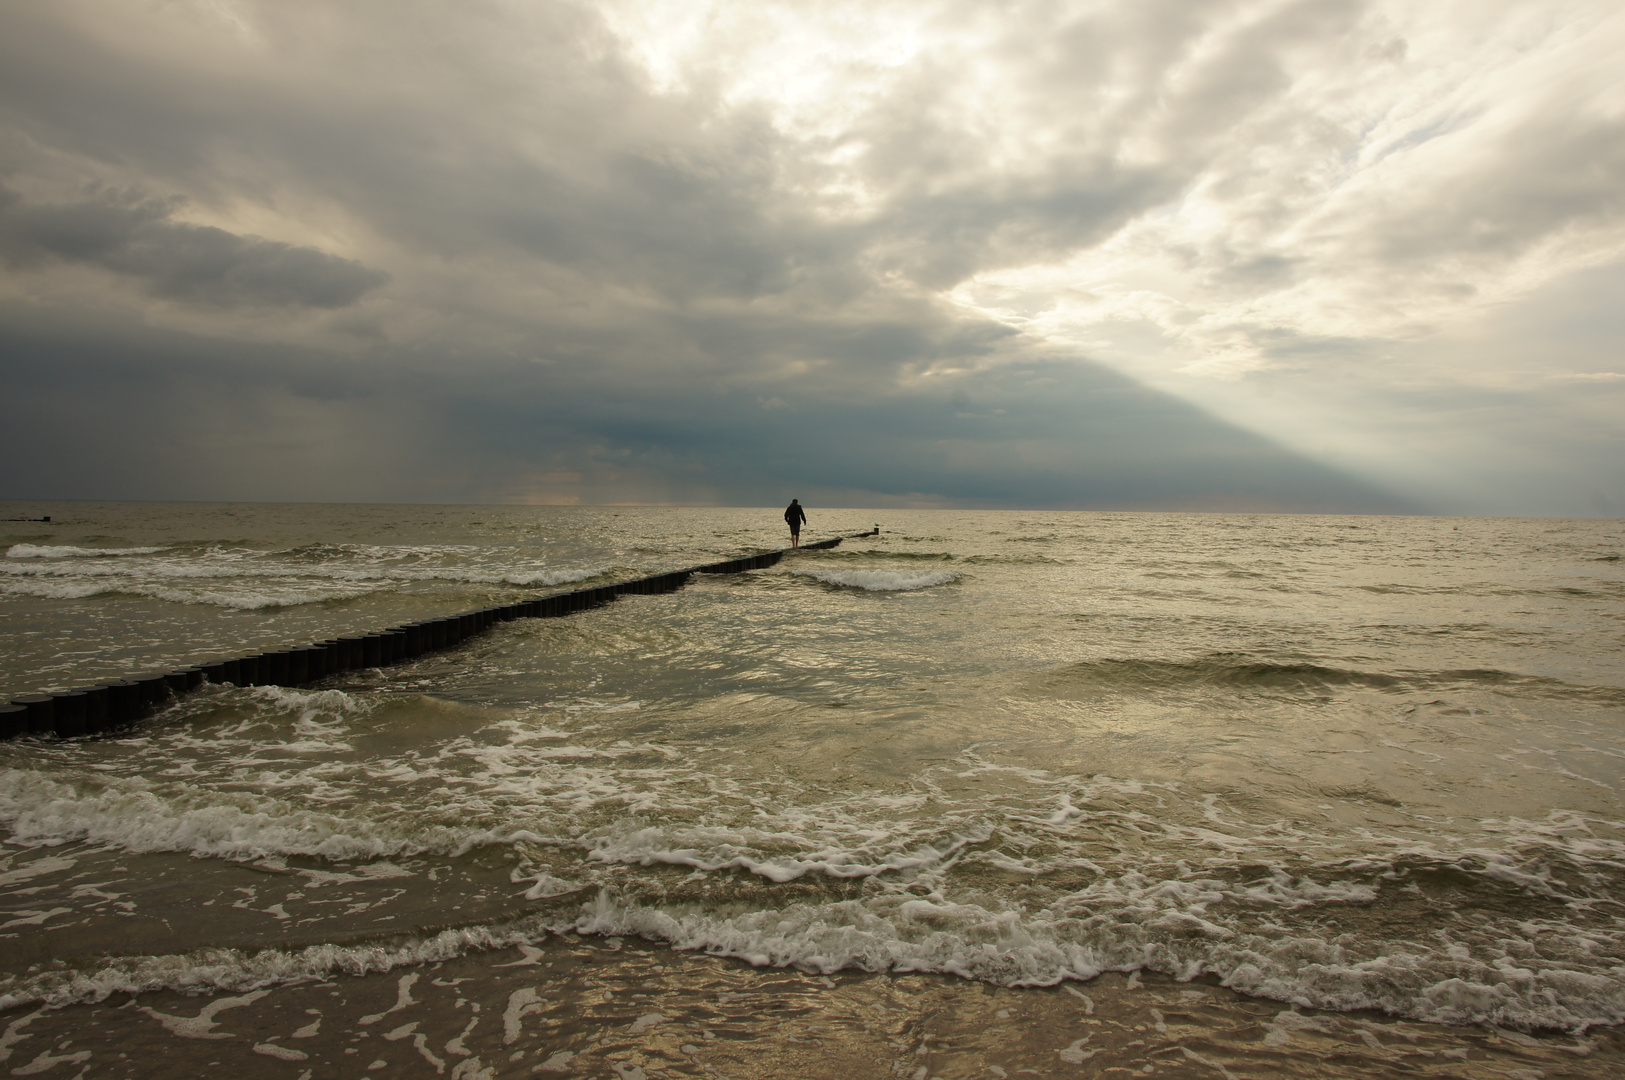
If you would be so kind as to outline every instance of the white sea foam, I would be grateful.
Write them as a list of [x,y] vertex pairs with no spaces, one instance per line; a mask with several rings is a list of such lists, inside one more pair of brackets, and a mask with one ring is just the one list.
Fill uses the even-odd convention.
[[532,925],[522,924],[511,927],[477,926],[443,931],[429,938],[399,944],[348,946],[321,944],[294,951],[266,949],[250,954],[234,949],[208,949],[190,954],[122,957],[85,970],[55,970],[16,978],[0,990],[0,1011],[34,1003],[52,1006],[99,1001],[118,993],[135,994],[165,989],[187,992],[209,991],[252,992],[270,987],[325,979],[337,973],[357,976],[450,959],[475,951],[511,947],[542,939],[548,931]]
[[1487,1023],[1516,1028],[1580,1028],[1625,1021],[1625,983],[1617,976],[1568,970],[1537,963],[1467,961],[1416,950],[1360,959],[1318,937],[1230,933],[1189,913],[1172,919],[1183,924],[1174,938],[1153,932],[1172,917],[1156,903],[1160,884],[1144,893],[1144,909],[1102,920],[1053,911],[1020,912],[902,895],[877,900],[806,904],[729,915],[684,905],[668,908],[618,901],[605,891],[584,908],[572,927],[579,932],[609,936],[636,935],[666,941],[677,947],[736,957],[759,966],[793,966],[828,973],[846,969],[947,973],[1008,986],[1048,986],[1067,980],[1087,981],[1106,971],[1157,971],[1185,981],[1207,973],[1246,993],[1332,1010],[1375,1009],[1420,1020],[1452,1024]]
[[32,771],[0,770],[0,818],[12,832],[12,841],[25,844],[76,841],[110,844],[132,852],[175,851],[240,860],[290,854],[352,860],[417,853],[424,844],[369,823],[346,820],[339,815],[298,808],[281,799],[240,794],[234,801],[197,791],[189,803],[166,798],[140,779],[118,781],[96,789],[49,780]]
[[339,720],[348,716],[361,716],[372,712],[376,703],[334,689],[313,691],[279,686],[257,686],[246,691],[250,696],[280,712],[298,714],[300,723],[299,730],[309,733],[307,726],[317,718],[324,716]]
[[795,576],[809,577],[828,584],[880,592],[913,591],[951,583],[959,579],[959,574],[949,571],[907,571],[848,569],[814,569],[793,569],[788,572]]
[[20,543],[10,546],[5,554],[9,558],[43,558],[58,559],[78,557],[111,557],[154,554],[165,549],[158,547],[107,548],[86,548],[74,546],[57,546]]
[[118,591],[116,584],[104,580],[76,581],[43,580],[31,579],[11,580],[0,583],[0,595],[30,596],[53,599],[78,599]]
[[[1066,838],[1100,812],[1072,813],[1092,795],[1131,793],[1138,786],[1105,778],[1056,793],[1066,779],[1027,769],[1021,781],[1038,787],[1026,813],[999,816],[999,830],[1019,828],[1059,850],[1038,860],[1053,869],[1090,870],[1090,881],[1040,902],[952,884],[957,867],[1000,866],[995,828],[945,830],[932,818],[909,820],[924,796],[869,792],[805,808],[761,799],[734,824],[669,824],[623,829],[564,828],[572,809],[608,805],[688,817],[747,802],[751,790],[713,773],[708,792],[677,787],[681,772],[637,770],[637,776],[550,761],[533,745],[482,746],[460,741],[448,746],[442,764],[473,763],[455,784],[429,760],[417,761],[439,807],[466,819],[493,820],[497,797],[534,809],[542,800],[559,815],[560,834],[548,839],[512,820],[503,830],[367,821],[264,795],[218,792],[138,776],[67,784],[25,769],[0,772],[0,817],[23,844],[85,839],[134,851],[172,850],[239,859],[315,854],[340,862],[428,852],[457,853],[486,842],[584,857],[568,878],[541,869],[514,872],[515,889],[538,903],[596,887],[594,865],[685,865],[705,874],[742,870],[773,883],[821,876],[866,879],[876,886],[856,898],[750,909],[637,904],[601,891],[577,913],[551,915],[550,927],[607,935],[641,934],[687,948],[828,972],[845,968],[942,972],[1008,985],[1047,985],[1109,971],[1154,970],[1185,979],[1212,973],[1239,990],[1319,1008],[1382,1010],[1427,1021],[1575,1028],[1625,1019],[1625,983],[1603,963],[1584,966],[1516,948],[1466,950],[1446,943],[1327,940],[1277,924],[1295,910],[1373,904],[1393,871],[1381,863],[1324,867],[1320,872],[1228,875],[1171,867],[1102,868],[1081,860]],[[387,950],[330,948],[248,958],[226,953],[129,961],[90,971],[29,976],[9,987],[9,1002],[87,1000],[121,989],[217,987],[238,990],[348,970],[379,971],[488,945],[540,940],[538,923],[524,931],[486,926]],[[334,734],[368,707],[348,694],[263,688],[252,692],[278,711]],[[354,772],[317,803],[325,808],[364,780]],[[1516,934],[1552,943],[1561,927],[1529,924]],[[1472,874],[1459,852],[1439,851],[1428,857]],[[659,795],[640,807],[631,784],[641,777]],[[603,757],[640,747],[590,747]],[[1139,814],[1138,827],[1156,832],[1156,820]],[[1237,865],[1257,866],[1255,851]]]
[[533,877],[531,887],[524,893],[525,899],[536,900],[561,896],[580,891],[588,886],[563,880],[545,872],[540,872]]
[[[54,845],[78,841],[108,845],[132,852],[177,852],[240,861],[297,856],[315,857],[342,863],[426,854],[454,856],[485,846],[540,842],[542,838],[529,829],[511,825],[455,826],[361,816],[309,808],[308,802],[341,801],[353,785],[335,783],[321,775],[324,767],[300,763],[293,771],[304,775],[299,784],[279,784],[272,762],[249,759],[240,763],[256,767],[256,782],[271,791],[283,786],[297,788],[290,796],[209,790],[173,781],[160,784],[140,776],[116,779],[102,774],[77,783],[49,779],[34,770],[0,769],[0,823],[9,829],[11,842],[26,845]],[[331,754],[351,749],[330,728],[312,721],[301,721],[312,734],[303,745],[310,752]],[[281,746],[283,753],[300,753],[301,742]]]
[[[757,829],[689,828],[645,828],[623,836],[599,839],[587,857],[602,862],[685,865],[709,872],[740,868],[774,882],[787,882],[815,872],[838,878],[870,877],[898,870],[913,870],[940,864],[968,844],[984,842],[991,836],[990,828],[951,837],[939,844],[925,844],[911,850],[881,853],[850,849],[791,834],[769,834]],[[799,853],[763,858],[764,848],[800,847]]]
[[[77,864],[75,859],[51,856],[31,860],[21,867],[0,873],[0,887],[12,887],[43,874],[52,874],[70,869]],[[9,865],[9,861],[0,865]]]
[[1047,986],[1070,980],[1086,981],[1104,972],[1158,971],[1184,980],[1211,973],[1235,989],[1309,1007],[1343,1011],[1370,1008],[1429,1022],[1575,1030],[1625,1020],[1625,993],[1618,978],[1507,963],[1475,964],[1412,952],[1359,961],[1319,937],[1189,935],[1182,951],[1157,943],[1132,922],[1093,925],[1043,912],[1023,913],[900,895],[879,900],[804,904],[724,915],[685,905],[666,907],[626,902],[603,890],[569,915],[542,915],[503,925],[475,925],[400,943],[356,945],[323,944],[297,950],[209,949],[190,954],[117,958],[83,970],[61,969],[18,975],[0,989],[0,1010],[37,1003],[58,1006],[156,990],[253,992],[267,987],[326,979],[335,974],[377,974],[493,949],[517,947],[529,953],[551,933],[570,931],[607,937],[638,936],[765,966],[792,966],[827,974],[846,969],[946,973],[1008,986]]

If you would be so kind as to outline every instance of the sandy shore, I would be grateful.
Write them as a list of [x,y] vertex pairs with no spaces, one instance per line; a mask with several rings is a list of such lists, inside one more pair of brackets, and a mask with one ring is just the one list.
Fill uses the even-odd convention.
[[1216,985],[1108,975],[1088,984],[1013,990],[942,976],[840,974],[828,977],[682,953],[644,941],[566,937],[536,948],[506,950],[393,971],[240,993],[116,995],[99,1004],[13,1010],[0,1018],[0,1066],[14,1075],[97,1078],[195,1075],[280,1078],[584,1076],[640,1080],[680,1076],[744,1078],[980,1078],[1134,1076],[1602,1078],[1625,1075],[1625,1031],[1604,1028],[1580,1037],[1404,1022],[1374,1014],[1317,1013],[1241,996]]

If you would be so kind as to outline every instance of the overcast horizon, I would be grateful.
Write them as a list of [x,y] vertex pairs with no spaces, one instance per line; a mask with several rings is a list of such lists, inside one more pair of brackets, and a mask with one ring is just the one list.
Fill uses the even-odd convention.
[[65,0],[0,8],[0,499],[657,505],[924,507],[1625,516],[1625,11],[1602,1],[1426,5],[1320,0],[1037,3],[508,2],[327,4],[304,0],[180,0],[160,6]]

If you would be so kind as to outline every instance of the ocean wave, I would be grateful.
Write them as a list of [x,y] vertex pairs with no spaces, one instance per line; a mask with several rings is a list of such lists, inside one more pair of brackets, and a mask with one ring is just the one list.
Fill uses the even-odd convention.
[[231,948],[207,949],[185,954],[131,956],[109,960],[86,970],[60,969],[18,977],[0,987],[0,1011],[37,1003],[55,1008],[76,1003],[98,1002],[118,993],[138,994],[162,990],[185,992],[242,992],[324,979],[339,973],[355,976],[386,973],[397,968],[453,959],[475,951],[503,948],[541,940],[549,931],[530,923],[507,927],[476,926],[444,930],[429,937],[397,942],[376,942],[357,945],[319,944],[296,950],[264,949],[251,953]]
[[40,558],[59,559],[81,557],[113,557],[155,554],[166,549],[159,547],[103,548],[87,548],[72,546],[53,546],[20,543],[10,546],[5,554],[7,558]]
[[376,702],[360,698],[336,689],[320,690],[304,690],[288,687],[266,685],[249,688],[245,691],[251,698],[279,712],[299,714],[301,722],[306,723],[322,715],[336,719],[370,714],[376,707]]
[[1499,688],[1534,694],[1580,698],[1608,703],[1625,703],[1625,691],[1615,687],[1571,684],[1555,679],[1493,669],[1378,672],[1305,662],[1264,661],[1239,654],[1217,654],[1185,661],[1150,659],[1102,659],[1065,666],[1039,677],[1038,684],[1049,693],[1131,691],[1203,686],[1214,686],[1268,690],[1322,690],[1348,687],[1400,692],[1429,691],[1468,688]]
[[881,592],[918,590],[951,583],[959,579],[960,574],[949,571],[925,571],[921,572],[882,570],[819,569],[793,569],[788,572],[795,576],[809,577],[831,585]]
[[407,569],[391,572],[389,576],[411,580],[442,580],[478,584],[508,584],[522,586],[542,585],[551,586],[573,583],[590,579],[606,572],[605,568],[588,568],[584,569],[544,569],[528,570],[506,569],[482,570],[477,569],[457,570],[417,570]]
[[[1338,1012],[1368,1009],[1435,1023],[1487,1023],[1516,1028],[1577,1030],[1625,1020],[1625,983],[1598,965],[1589,971],[1534,954],[1477,959],[1447,946],[1357,950],[1344,940],[1329,941],[1315,933],[1239,932],[1206,916],[1205,905],[1219,899],[1211,881],[1166,881],[1127,873],[1051,909],[1025,912],[908,894],[732,913],[639,903],[601,892],[572,925],[579,933],[644,936],[687,949],[735,957],[759,966],[792,966],[828,973],[849,969],[950,974],[1004,986],[1050,986],[1067,980],[1088,981],[1105,972],[1156,971],[1184,981],[1208,974],[1245,993]],[[1369,902],[1369,887],[1299,880],[1286,886],[1298,893],[1319,893],[1318,904]]]
[[830,553],[836,558],[883,558],[894,561],[911,562],[943,562],[952,561],[957,557],[947,552],[916,552],[898,551],[880,548],[837,550]]
[[236,610],[261,610],[355,599],[377,591],[385,586],[367,587],[351,587],[345,588],[310,588],[261,591],[250,589],[242,592],[202,589],[144,588],[139,587],[121,590],[172,602],[192,604],[205,604]]
[[996,566],[1009,565],[1021,566],[1026,565],[1066,565],[1069,560],[1040,555],[1016,555],[1002,553],[968,555],[962,560],[967,564]]
[[0,595],[69,599],[119,594],[248,611],[354,599],[415,581],[443,581],[455,583],[549,588],[591,579],[605,573],[603,568],[513,569],[440,569],[314,568],[203,561],[164,561],[133,567],[128,561],[89,564],[81,560],[70,563],[56,561],[23,563],[0,567]]
[[117,586],[105,580],[79,581],[68,581],[32,579],[6,581],[0,584],[0,595],[29,596],[51,599],[78,599],[115,591]]
[[[270,760],[256,753],[237,760],[241,766],[255,766],[261,787],[296,789],[300,795],[212,790],[183,783],[156,783],[143,776],[51,779],[32,769],[0,769],[0,821],[14,844],[51,846],[76,842],[106,845],[134,853],[174,852],[238,862],[273,857],[311,857],[339,863],[422,855],[457,857],[480,847],[540,842],[537,832],[511,823],[451,825],[395,815],[378,819],[309,807],[311,792],[342,797],[342,785],[316,778],[302,784],[274,778],[273,766],[280,764],[293,776],[311,770],[310,759]],[[323,758],[349,750],[347,720],[372,710],[339,691],[299,691],[276,687],[259,687],[245,692],[293,720],[290,732],[275,745],[279,755],[318,754]],[[220,746],[180,733],[172,743]]]
[[[44,580],[81,582],[111,579],[138,587],[158,582],[216,581],[313,582],[382,587],[414,581],[444,581],[475,584],[506,584],[520,586],[554,586],[586,580],[607,572],[605,567],[538,568],[509,566],[444,568],[419,566],[291,565],[259,560],[208,557],[147,559],[140,562],[43,561],[0,565],[0,580]],[[57,595],[49,592],[36,592],[31,595]],[[111,589],[132,586],[107,586]]]
[[[1223,883],[1199,877],[1170,881],[1130,872],[1102,882],[1063,903],[1025,911],[908,893],[727,911],[640,900],[600,888],[589,900],[559,910],[558,898],[579,888],[542,874],[524,895],[542,905],[525,917],[388,940],[247,952],[227,948],[100,960],[84,967],[19,973],[0,985],[0,1008],[100,1001],[116,993],[224,991],[238,992],[332,977],[383,973],[495,949],[538,943],[568,932],[608,938],[635,936],[685,950],[736,958],[760,967],[792,967],[828,974],[849,970],[948,974],[1006,987],[1052,986],[1066,981],[1087,982],[1106,972],[1157,972],[1185,982],[1206,975],[1241,993],[1331,1011],[1372,1010],[1425,1022],[1572,1031],[1625,1021],[1625,983],[1602,966],[1584,970],[1524,947],[1521,955],[1474,956],[1444,935],[1431,945],[1331,939],[1310,931],[1257,933],[1234,930],[1208,917],[1206,908],[1221,898]],[[1342,881],[1280,878],[1258,893],[1262,904],[1288,907],[1305,896],[1320,905],[1366,905],[1372,889]],[[1546,928],[1529,924],[1521,932],[1538,939]]]
[[237,860],[277,855],[305,855],[336,860],[368,859],[420,853],[425,847],[421,840],[331,814],[297,808],[281,798],[244,794],[225,800],[199,791],[189,800],[162,796],[140,779],[116,781],[99,788],[49,780],[32,771],[6,770],[0,773],[0,818],[10,830],[12,841],[23,844],[80,841],[114,845],[131,852],[173,851]]
[[1480,582],[1444,585],[1418,585],[1394,583],[1358,585],[1355,590],[1386,596],[1444,597],[1450,596],[1485,598],[1545,597],[1568,598],[1613,597],[1618,595],[1618,583],[1603,581],[1594,583],[1594,589],[1563,585],[1517,586]]
[[1261,661],[1240,655],[1219,654],[1187,661],[1109,658],[1070,665],[1045,675],[1040,681],[1049,690],[1155,688],[1198,684],[1285,689],[1360,686],[1387,690],[1403,684],[1399,676],[1302,662],[1290,663]]
[[[382,857],[461,854],[486,844],[550,852],[545,867],[514,870],[514,893],[543,905],[526,921],[468,928],[379,947],[338,945],[250,956],[228,951],[110,961],[88,969],[28,973],[0,986],[0,1005],[95,1000],[120,990],[243,988],[347,972],[381,971],[568,931],[609,936],[633,934],[760,965],[951,974],[1004,986],[1038,986],[1142,969],[1187,980],[1208,974],[1245,993],[1336,1011],[1374,1009],[1419,1020],[1572,1030],[1625,1019],[1625,980],[1620,979],[1621,927],[1605,907],[1625,872],[1625,845],[1595,834],[1602,823],[1573,817],[1496,823],[1506,847],[1491,851],[1480,836],[1453,850],[1414,843],[1332,862],[1305,863],[1259,843],[1194,864],[1106,864],[1090,846],[1091,792],[1130,794],[1136,784],[1031,774],[1050,794],[970,817],[961,812],[905,823],[892,796],[885,825],[860,813],[865,796],[815,807],[784,806],[733,824],[621,825],[633,793],[606,774],[571,765],[553,771],[569,787],[554,808],[615,805],[615,825],[567,829],[545,838],[532,828],[445,827],[420,818],[386,822],[353,820],[294,798],[198,790],[178,781],[159,788],[147,778],[50,780],[29,769],[0,771],[0,818],[23,845],[85,841],[131,851],[178,851],[239,861],[300,854],[361,867]],[[250,694],[329,742],[378,706],[341,692],[261,688]],[[537,805],[529,747],[468,745],[456,750],[522,806]],[[725,900],[605,871],[606,866],[688,867],[727,886]],[[1413,892],[1419,882],[1455,917],[1441,938],[1434,917],[1416,925]],[[432,780],[438,805],[466,785],[444,783],[414,757],[419,778]],[[662,774],[658,810],[672,812],[676,776]],[[986,883],[1016,873],[1023,879],[1019,894],[1003,894]],[[1161,829],[1219,840],[1246,840],[1168,823]],[[1328,916],[1347,929],[1333,939],[1320,932]],[[853,882],[819,897],[819,882]],[[1516,903],[1516,917],[1483,919]],[[563,898],[591,889],[585,904]]]
[[[677,829],[645,828],[623,836],[597,839],[588,855],[589,860],[644,865],[660,864],[689,866],[709,873],[738,868],[776,883],[785,883],[815,872],[833,878],[873,877],[899,870],[915,870],[944,863],[969,844],[986,842],[992,833],[988,828],[949,837],[937,844],[925,844],[909,851],[873,852],[806,843],[803,838],[763,834],[761,830],[714,828]],[[763,850],[788,843],[803,850],[764,857]]]
[[129,595],[177,603],[210,605],[235,610],[250,611],[353,599],[377,591],[386,585],[343,587],[256,587],[255,583],[245,582],[234,588],[187,588],[122,581],[99,577],[88,581],[47,578],[12,579],[0,583],[0,595],[31,596],[52,599],[77,599],[101,595]]

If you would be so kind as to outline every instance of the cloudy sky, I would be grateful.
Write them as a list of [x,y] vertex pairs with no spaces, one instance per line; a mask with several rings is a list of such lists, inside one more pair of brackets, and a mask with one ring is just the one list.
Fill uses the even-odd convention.
[[523,502],[907,505],[1625,515],[1625,15],[1616,0],[917,2],[366,0],[0,0],[0,497]]

